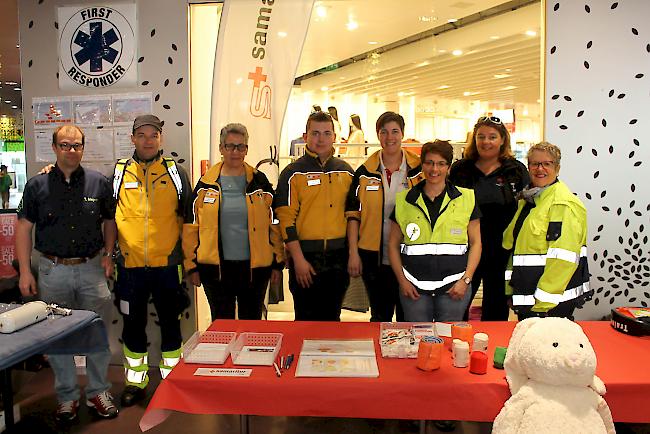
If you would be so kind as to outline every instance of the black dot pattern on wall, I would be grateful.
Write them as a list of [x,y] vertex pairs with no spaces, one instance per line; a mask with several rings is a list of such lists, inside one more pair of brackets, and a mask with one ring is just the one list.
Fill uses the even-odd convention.
[[556,46],[552,46],[554,47],[551,47],[550,52],[550,54],[554,54],[556,51],[557,47]]
[[34,21],[32,20],[30,20],[28,24],[28,28],[30,29],[33,28],[34,24]]
[[631,30],[634,35],[638,35],[639,33],[637,29],[635,28],[631,28]]
[[587,3],[584,8],[587,13],[590,13],[591,11],[591,9],[589,5]]
[[172,151],[171,154],[173,157],[178,157],[178,153],[174,151]]
[[33,64],[33,60],[30,59],[28,63],[28,68],[31,68]]
[[179,121],[177,123],[176,121],[176,125],[180,127],[184,126],[184,123]]
[[165,104],[164,103],[163,108],[167,110],[171,109],[171,106],[167,104]]
[[614,2],[610,7],[611,10],[612,8],[612,10],[617,8],[618,6],[618,2]]
[[167,60],[169,64],[173,64],[173,60],[172,57],[168,57]]
[[590,49],[592,47],[593,41],[589,41],[586,46],[587,49]]
[[178,51],[177,45],[173,43],[171,45],[172,50],[177,51]]
[[59,27],[58,22],[55,21],[54,24],[55,29],[58,29]]
[[559,3],[555,3],[554,7],[553,8],[554,11],[558,11],[560,7],[560,4]]
[[150,33],[150,37],[155,37],[153,36],[157,33],[156,32],[155,28],[151,30]]
[[154,98],[154,102],[155,101],[157,102],[160,98],[160,94],[156,94]]
[[183,82],[183,77],[181,77],[177,79],[176,84],[179,85]]
[[149,81],[145,80],[143,81],[142,81],[141,85],[143,86],[147,86],[149,83]]
[[167,87],[169,84],[169,79],[166,79],[163,84],[164,87]]
[[145,59],[144,56],[142,56],[138,58],[138,63],[142,63],[144,60]]

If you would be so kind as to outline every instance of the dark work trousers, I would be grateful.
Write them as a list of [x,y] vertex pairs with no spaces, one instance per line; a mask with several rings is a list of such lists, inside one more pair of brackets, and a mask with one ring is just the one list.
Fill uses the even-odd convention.
[[200,278],[210,307],[212,320],[219,319],[235,319],[236,305],[239,319],[261,320],[266,292],[271,273],[271,267],[261,267],[250,269],[250,260],[238,261],[222,260],[220,272],[218,267],[213,265],[199,265]]
[[347,271],[348,252],[346,248],[314,253],[310,252],[303,252],[305,258],[312,266],[317,274],[312,276],[312,285],[307,288],[301,287],[297,281],[292,263],[289,269],[289,287],[294,299],[295,320],[308,321],[340,321],[340,315],[344,296],[349,284],[349,275]]
[[147,353],[147,341],[146,328],[148,316],[148,302],[151,297],[156,310],[161,333],[161,352],[178,350],[183,342],[180,327],[180,319],[181,309],[179,299],[179,292],[184,290],[181,285],[177,266],[128,268],[118,265],[117,281],[115,285],[116,303],[123,317],[124,323],[122,337],[125,346],[131,351],[137,353]]
[[572,300],[562,302],[552,309],[545,313],[535,312],[531,311],[532,306],[521,306],[516,309],[517,316],[520,321],[527,318],[534,317],[560,317],[572,320],[574,319],[573,314],[575,308],[579,305],[584,303],[584,301]]
[[[481,321],[507,321],[509,316],[508,298],[505,293],[505,271],[507,263],[507,252],[499,246],[485,243],[479,264],[472,278],[472,301],[482,280],[483,286],[483,293]],[[463,320],[468,320],[469,308]]]
[[381,264],[379,252],[359,249],[359,253],[362,263],[362,278],[367,291],[371,310],[371,322],[391,322],[394,312],[398,322],[404,322],[404,316],[399,295],[399,284],[393,271],[390,265]]

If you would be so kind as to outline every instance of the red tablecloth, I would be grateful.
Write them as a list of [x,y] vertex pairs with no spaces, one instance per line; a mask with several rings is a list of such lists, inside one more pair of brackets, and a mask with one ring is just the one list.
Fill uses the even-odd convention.
[[[303,339],[374,338],[380,375],[376,378],[294,378],[296,363],[278,379],[272,367],[254,367],[252,375],[247,378],[209,377],[194,377],[193,372],[202,365],[180,363],[166,379],[161,382],[140,422],[143,432],[163,421],[171,410],[199,414],[241,414],[275,416],[318,416],[392,419],[493,421],[510,394],[502,371],[490,366],[486,375],[473,375],[467,369],[453,368],[450,354],[446,351],[441,370],[426,372],[417,369],[415,359],[382,359],[377,339],[379,334],[379,323],[340,323],[219,320],[212,324],[210,330],[245,332],[280,332],[284,334],[280,355],[293,353],[298,357]],[[579,322],[595,348],[598,359],[597,375],[605,382],[608,392],[605,397],[616,421],[650,423],[650,340],[628,336],[613,330],[607,322]],[[490,362],[495,346],[507,346],[515,322],[473,322],[474,331],[488,333]],[[224,367],[233,367],[230,357]]]

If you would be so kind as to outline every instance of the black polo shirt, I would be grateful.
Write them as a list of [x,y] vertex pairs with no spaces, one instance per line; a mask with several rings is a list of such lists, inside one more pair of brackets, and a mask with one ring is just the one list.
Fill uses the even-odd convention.
[[102,220],[113,220],[115,216],[115,202],[112,196],[112,186],[106,177],[96,171],[80,167],[71,174],[70,182],[66,182],[63,172],[56,166],[49,174],[36,175],[27,182],[18,211],[18,217],[26,219],[35,224],[35,249],[44,254],[66,258],[75,257],[89,257],[97,253],[103,246]]

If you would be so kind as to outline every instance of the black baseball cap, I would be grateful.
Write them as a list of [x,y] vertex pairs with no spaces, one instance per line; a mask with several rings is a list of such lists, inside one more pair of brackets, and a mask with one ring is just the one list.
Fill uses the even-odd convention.
[[157,116],[150,114],[146,115],[141,115],[135,118],[132,131],[134,132],[139,128],[143,126],[148,125],[152,126],[162,133],[162,128],[164,124]]

